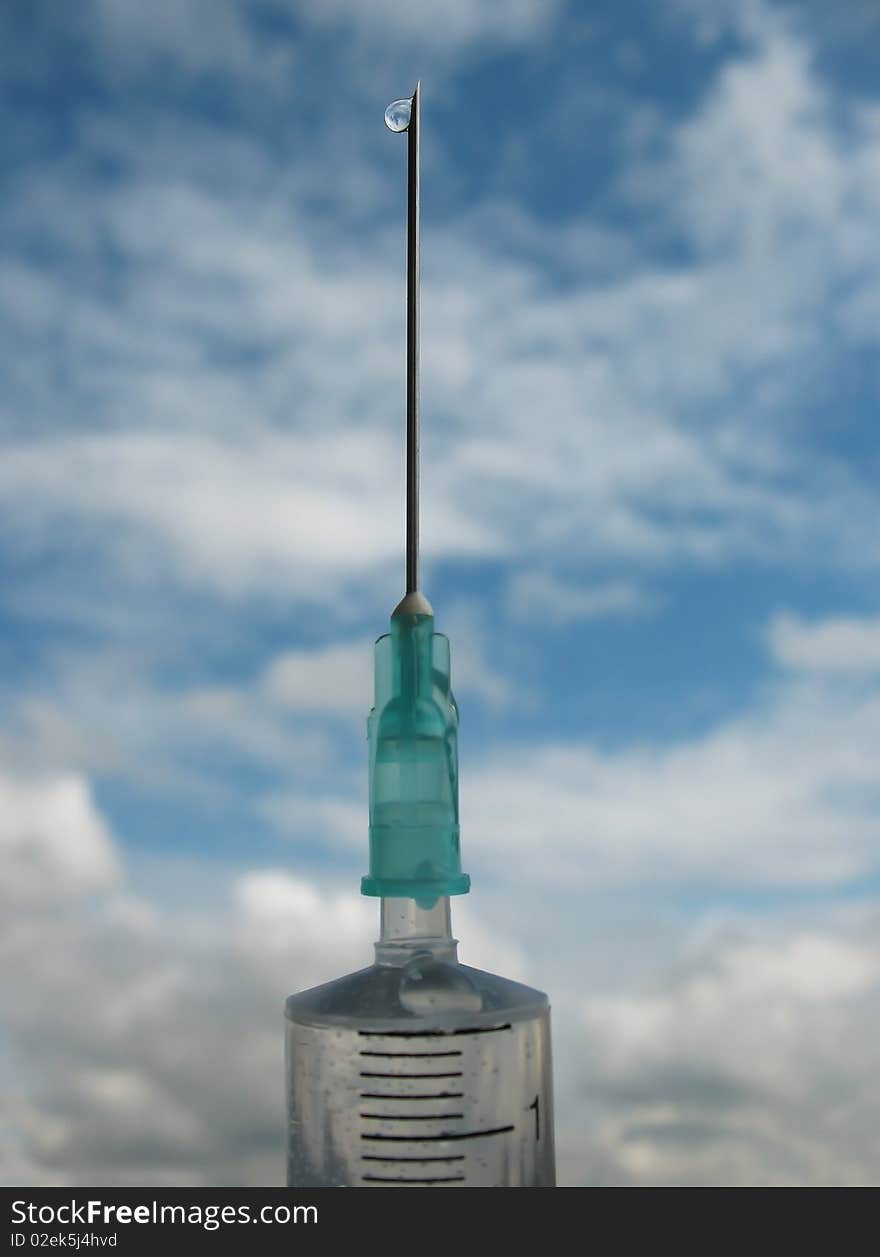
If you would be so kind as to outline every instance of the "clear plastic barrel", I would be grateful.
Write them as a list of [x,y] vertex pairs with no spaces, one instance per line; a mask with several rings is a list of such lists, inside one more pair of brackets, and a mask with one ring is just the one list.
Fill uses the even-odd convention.
[[[518,983],[459,964],[451,937],[389,931],[387,907],[375,965],[287,1000],[288,1184],[300,1188],[339,1186],[553,1186],[555,1182],[549,1008],[546,995]],[[400,905],[398,917],[431,919],[408,900],[386,900],[385,905]]]

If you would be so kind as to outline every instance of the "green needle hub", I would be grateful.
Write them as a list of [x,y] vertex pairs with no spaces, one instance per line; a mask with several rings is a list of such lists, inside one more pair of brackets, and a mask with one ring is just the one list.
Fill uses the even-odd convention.
[[450,646],[447,637],[434,631],[433,608],[419,592],[407,595],[391,616],[391,632],[375,642],[375,703],[368,719],[370,758],[370,873],[361,880],[364,895],[413,898],[423,907],[429,907],[440,897],[468,892],[470,878],[461,872],[459,842],[457,708],[451,690]]

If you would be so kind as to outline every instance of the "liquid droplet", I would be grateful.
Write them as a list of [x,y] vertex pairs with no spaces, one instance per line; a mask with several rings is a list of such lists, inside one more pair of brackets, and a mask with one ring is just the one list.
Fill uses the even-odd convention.
[[386,126],[393,132],[401,132],[407,129],[411,118],[412,104],[411,99],[399,99],[391,103],[387,108],[384,115]]

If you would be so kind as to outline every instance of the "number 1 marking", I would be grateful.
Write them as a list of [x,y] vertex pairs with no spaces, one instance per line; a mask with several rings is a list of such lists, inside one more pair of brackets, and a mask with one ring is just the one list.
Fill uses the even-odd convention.
[[539,1102],[539,1097],[536,1093],[533,1103],[528,1106],[530,1110],[534,1108],[535,1114],[535,1138],[538,1142],[540,1138],[540,1125]]

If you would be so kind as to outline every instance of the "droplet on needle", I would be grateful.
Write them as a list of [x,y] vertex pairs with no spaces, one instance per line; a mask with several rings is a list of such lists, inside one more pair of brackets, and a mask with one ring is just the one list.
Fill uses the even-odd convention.
[[393,132],[401,132],[406,130],[410,121],[412,109],[412,100],[408,98],[396,100],[387,107],[384,115],[386,126]]

